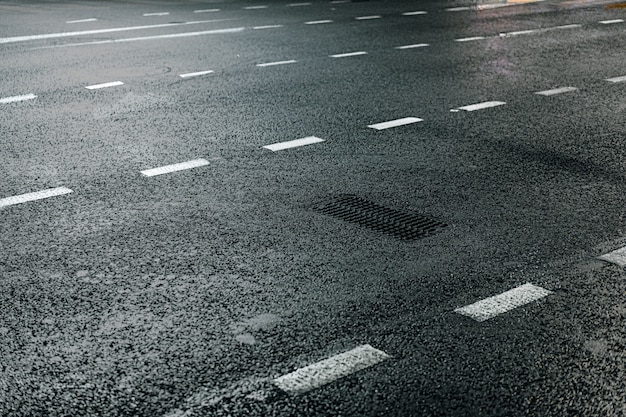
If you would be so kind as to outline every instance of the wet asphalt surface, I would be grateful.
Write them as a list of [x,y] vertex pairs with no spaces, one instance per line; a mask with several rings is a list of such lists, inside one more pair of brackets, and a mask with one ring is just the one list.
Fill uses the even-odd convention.
[[[626,83],[610,83],[604,79],[626,75],[625,23],[603,24],[599,21],[624,18],[626,9],[602,5],[548,2],[488,10],[444,11],[464,4],[439,1],[315,2],[307,7],[271,0],[267,2],[134,1],[0,2],[0,98],[35,93],[36,99],[0,105],[0,198],[56,187],[69,187],[72,194],[0,208],[0,416],[567,416],[611,416],[626,413],[625,363],[626,277],[622,268],[596,258],[626,244],[626,149]],[[448,225],[423,239],[404,240],[315,210],[347,193],[386,207],[427,216]],[[301,395],[282,392],[272,379],[365,343],[383,351],[392,358]],[[529,282],[554,292],[547,297],[480,323],[453,310]],[[139,171],[202,158],[208,166],[145,178]],[[312,136],[325,142],[274,152],[262,146]],[[407,117],[419,117],[423,122],[377,131],[367,125]],[[129,27],[133,30],[66,35],[39,39],[14,37]],[[471,112],[450,110],[495,99],[507,104]],[[533,93],[567,85],[579,89],[550,97]],[[85,86],[121,80],[120,86],[88,91]],[[157,36],[224,29],[236,30],[167,38]],[[180,74],[206,70],[214,73],[183,79]],[[330,55],[358,51],[368,54],[334,59]],[[256,65],[288,60],[296,63],[262,67]],[[458,42],[453,39],[485,36],[482,40]],[[427,46],[399,50],[395,47],[423,43]],[[536,33],[499,35],[538,28]],[[333,23],[303,24],[328,19]]]

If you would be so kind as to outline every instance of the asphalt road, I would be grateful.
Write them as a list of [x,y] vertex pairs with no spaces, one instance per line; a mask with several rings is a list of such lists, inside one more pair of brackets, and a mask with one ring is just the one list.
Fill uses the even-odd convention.
[[[554,1],[494,8],[442,1],[287,2],[283,1],[106,1],[0,1],[0,415],[9,417],[68,416],[609,416],[626,414],[626,284],[620,249],[626,245],[626,66],[626,9],[610,2]],[[412,238],[423,229],[409,223],[418,217],[435,221],[427,236]],[[394,126],[376,124],[398,120]]]

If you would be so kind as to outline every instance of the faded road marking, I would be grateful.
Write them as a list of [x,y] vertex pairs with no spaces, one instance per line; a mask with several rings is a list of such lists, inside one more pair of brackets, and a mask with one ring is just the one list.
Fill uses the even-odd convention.
[[143,14],[144,17],[155,16],[166,16],[170,14],[169,12],[159,12],[155,13],[147,13]]
[[370,16],[364,16],[354,18],[357,20],[364,20],[379,19],[383,17],[379,15],[372,15]]
[[151,169],[140,171],[143,175],[148,177],[155,176],[178,171],[185,170],[207,165],[210,163],[204,159],[197,159],[185,162],[169,165]]
[[278,143],[273,144],[264,146],[262,147],[273,151],[282,150],[297,147],[308,145],[316,143],[324,142],[324,140],[317,137],[311,136],[312,137],[307,137],[290,141]]
[[77,23],[92,22],[99,20],[95,18],[88,18],[86,19],[74,20],[70,21],[66,21],[67,24]]
[[626,266],[626,247],[623,247],[607,254],[597,257],[599,259],[616,264],[622,267]]
[[386,122],[379,123],[370,125],[367,127],[372,128],[377,130],[381,130],[405,125],[423,121],[424,120],[419,118],[413,117],[408,117]]
[[34,94],[25,94],[27,95],[14,96],[10,97],[0,98],[0,104],[3,104],[17,102],[35,99],[37,96]]
[[562,87],[560,88],[552,89],[543,91],[535,92],[535,94],[546,96],[548,96],[565,93],[568,92],[576,91],[579,89],[575,87]]
[[203,13],[218,12],[221,10],[219,9],[201,9],[199,10],[194,10],[193,13]]
[[626,81],[626,76],[619,76],[621,77],[617,77],[606,79],[606,81],[613,82],[613,83],[622,82]]
[[297,60],[288,60],[284,61],[281,61],[265,63],[258,64],[255,66],[260,67],[265,67],[270,66],[283,65],[288,64],[297,63]]
[[65,187],[60,187],[38,191],[0,199],[0,207],[4,207],[37,200],[68,194],[73,192],[72,190]]

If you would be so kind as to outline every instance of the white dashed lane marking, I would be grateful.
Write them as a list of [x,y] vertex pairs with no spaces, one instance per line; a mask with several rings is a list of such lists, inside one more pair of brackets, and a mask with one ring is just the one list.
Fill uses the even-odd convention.
[[481,36],[477,36],[473,37],[461,38],[453,39],[457,42],[466,42],[485,39],[485,37]]
[[78,23],[93,22],[99,20],[95,18],[86,18],[88,19],[84,19],[68,21],[65,23],[69,24]]
[[371,16],[362,16],[354,18],[357,20],[366,20],[379,19],[383,17],[379,15],[373,15]]
[[155,13],[147,13],[143,14],[144,17],[155,16],[166,16],[170,14],[169,12],[159,12]]
[[406,12],[402,13],[402,15],[407,16],[420,15],[424,15],[428,13],[425,11],[413,11],[411,12]]
[[57,196],[68,194],[73,192],[72,190],[65,187],[59,187],[57,188],[47,189],[45,190],[34,192],[24,194],[0,199],[0,207],[4,207],[18,204],[52,197]]
[[489,102],[484,102],[465,106],[459,107],[456,109],[451,109],[454,110],[461,110],[470,111],[468,112],[489,108],[503,105],[507,104],[505,102],[497,101],[487,101]]
[[244,9],[248,10],[265,9],[269,7],[266,5],[260,5],[258,6],[250,6],[244,7]]
[[563,93],[576,91],[579,89],[575,87],[562,87],[560,88],[553,89],[542,91],[536,92],[535,94],[546,96],[561,94]]
[[14,96],[10,97],[0,98],[0,104],[3,104],[17,102],[25,101],[35,99],[37,96],[34,94],[25,94],[27,95]]
[[330,20],[319,20],[317,21],[309,21],[304,23],[304,24],[309,25],[322,24],[331,23],[334,21]]
[[487,320],[496,316],[544,297],[553,293],[543,288],[528,283],[495,296],[490,297],[464,307],[455,309],[454,311],[480,322]]
[[194,168],[207,165],[210,163],[204,159],[197,159],[185,162],[169,165],[151,169],[140,171],[142,175],[149,177],[180,171]]
[[90,90],[99,89],[117,86],[123,85],[124,83],[120,81],[113,81],[115,82],[110,82],[99,84],[87,86],[85,88]]
[[407,45],[395,47],[395,49],[409,49],[425,47],[429,46],[429,44],[423,43],[419,44],[417,44]]
[[353,57],[354,56],[365,55],[368,53],[363,51],[359,51],[357,52],[344,53],[340,54],[330,55],[330,57],[335,58]]
[[201,9],[199,10],[194,10],[193,13],[203,13],[218,12],[221,10],[219,9]]
[[284,26],[282,25],[267,25],[263,26],[258,26],[251,28],[255,30],[269,29],[274,28],[279,28]]
[[424,120],[419,118],[413,117],[408,117],[395,120],[380,123],[369,125],[367,126],[374,129],[381,130],[401,126],[419,122]]
[[384,352],[366,344],[357,347],[351,350],[331,357],[327,359],[299,369],[291,373],[281,376],[273,381],[276,386],[282,390],[294,394],[300,394],[327,384],[379,363],[392,357]]
[[255,66],[260,67],[264,67],[273,66],[290,64],[297,63],[297,60],[287,60],[285,61],[281,61],[265,63],[258,64]]
[[268,149],[275,152],[276,151],[292,148],[308,145],[316,143],[324,142],[324,140],[318,137],[310,136],[312,137],[307,137],[290,141],[284,142],[263,146],[263,148]]
[[190,73],[180,74],[179,76],[182,78],[194,77],[209,74],[214,73],[214,71],[212,70],[205,70],[207,71],[202,71]]
[[309,2],[304,2],[302,3],[293,3],[286,5],[289,7],[296,7],[309,6],[313,4]]
[[460,7],[446,8],[445,11],[454,12],[460,11],[464,11],[471,10],[471,8],[466,6],[464,6]]
[[619,76],[621,77],[617,77],[606,79],[606,81],[613,82],[613,83],[622,82],[626,81],[626,76]]
[[626,247],[623,247],[607,254],[598,257],[599,259],[616,264],[622,267],[626,266]]
[[614,20],[610,20],[600,21],[599,23],[607,25],[608,24],[622,23],[625,21],[622,19],[612,19]]

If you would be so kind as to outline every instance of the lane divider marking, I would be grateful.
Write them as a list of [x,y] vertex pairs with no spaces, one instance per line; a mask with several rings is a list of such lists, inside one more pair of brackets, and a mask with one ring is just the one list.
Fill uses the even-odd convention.
[[498,315],[524,305],[552,294],[552,291],[528,283],[505,292],[498,295],[487,298],[466,306],[455,309],[454,312],[467,316],[479,322],[485,321]]
[[322,24],[331,23],[334,21],[330,20],[319,20],[317,21],[312,21],[306,22],[303,24],[309,25]]
[[360,51],[358,52],[344,53],[340,54],[330,55],[330,57],[335,58],[351,57],[353,56],[366,55],[367,53],[368,52]]
[[453,109],[451,110],[464,110],[469,112],[483,109],[488,108],[504,105],[506,104],[505,102],[497,101],[487,101],[489,102],[485,102],[464,106]]
[[274,152],[277,151],[292,148],[308,145],[316,143],[324,142],[324,140],[317,137],[312,136],[299,139],[263,146],[263,148],[268,149]]
[[454,41],[459,42],[466,42],[485,39],[485,37],[481,36],[476,36],[474,37],[460,38],[454,39]]
[[244,7],[244,9],[249,10],[265,9],[269,7],[266,5],[260,5],[258,6],[250,6]]
[[282,376],[273,380],[274,384],[283,391],[293,394],[300,394],[330,383],[364,369],[370,367],[392,357],[384,352],[374,348],[368,344],[365,344],[348,351],[299,369],[291,373]]
[[401,14],[404,16],[423,15],[427,14],[427,12],[425,11],[413,11],[411,12],[405,12]]
[[614,251],[598,257],[600,259],[612,263],[616,264],[622,267],[626,266],[626,247],[624,247]]
[[35,99],[37,96],[34,94],[25,94],[27,95],[14,96],[10,97],[0,98],[0,104],[4,104],[9,103],[18,102]]
[[294,7],[309,6],[313,4],[309,2],[304,2],[302,3],[292,3],[287,5],[287,7]]
[[606,79],[606,81],[615,83],[619,82],[623,82],[626,81],[626,76],[619,76],[621,77],[617,77]]
[[406,49],[419,48],[424,47],[428,47],[429,45],[430,44],[423,43],[421,44],[416,44],[400,46],[393,48],[396,49],[401,49],[399,50]]
[[0,207],[4,207],[37,200],[68,194],[74,192],[70,189],[65,187],[58,187],[56,188],[48,189],[19,195],[0,199]]
[[546,96],[548,96],[570,92],[576,91],[579,89],[575,87],[562,87],[560,88],[552,89],[543,91],[535,92],[535,94]]
[[144,13],[143,15],[144,17],[155,16],[166,16],[170,14],[169,12],[159,12],[155,13]]
[[149,177],[170,173],[194,168],[207,165],[210,163],[204,159],[197,159],[189,161],[155,168],[139,171],[143,175]]
[[614,20],[610,20],[600,21],[599,23],[607,25],[608,24],[622,23],[625,21],[622,19],[612,19]]
[[193,13],[203,13],[218,12],[221,10],[219,9],[201,9],[199,10],[194,10]]
[[463,6],[461,7],[446,8],[445,11],[451,12],[464,11],[471,10],[471,7]]
[[284,26],[282,25],[268,25],[264,26],[258,26],[251,28],[255,30],[269,29],[274,28],[279,28]]
[[99,84],[87,86],[84,88],[91,90],[105,88],[123,85],[124,83],[120,81],[113,81],[115,82],[110,82]]
[[205,71],[194,72],[192,73],[180,74],[179,76],[182,78],[194,77],[209,74],[214,73],[214,71],[212,70],[207,70]]
[[378,130],[382,130],[395,127],[411,124],[423,121],[424,120],[419,118],[413,117],[408,117],[395,120],[380,123],[369,125],[367,127]]
[[84,19],[76,20],[66,21],[67,24],[79,23],[90,22],[98,21],[98,19],[94,18],[86,18],[88,19]]
[[383,17],[380,15],[373,15],[371,16],[367,16],[355,17],[356,20],[364,20],[379,19]]
[[296,60],[285,60],[287,61],[282,61],[272,62],[266,63],[256,64],[257,67],[265,67],[272,66],[290,64],[299,62]]

